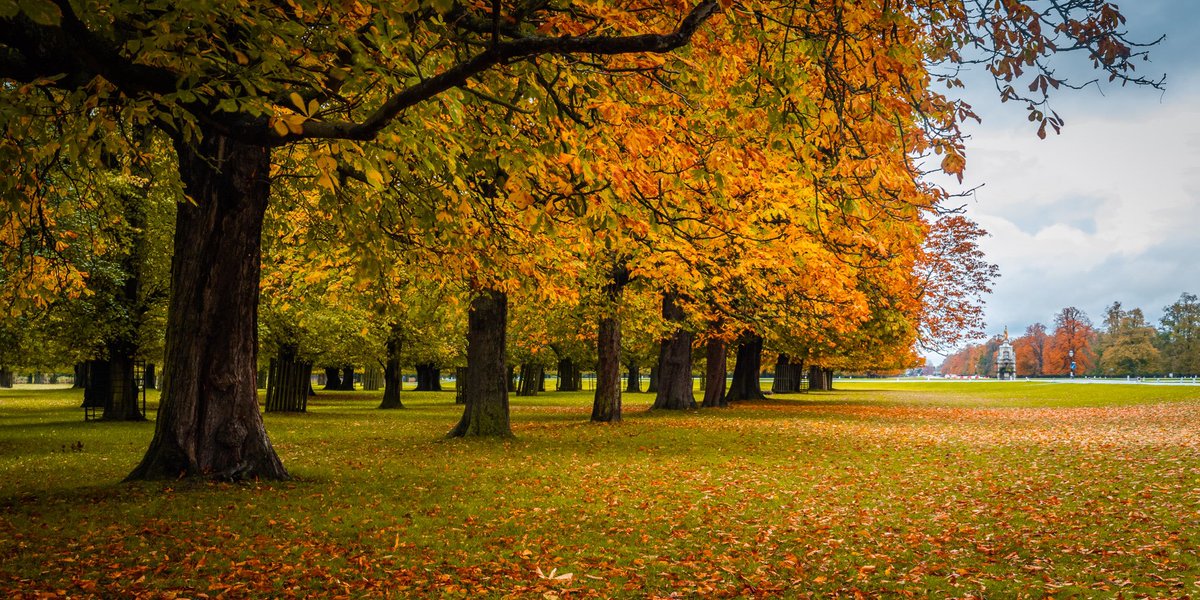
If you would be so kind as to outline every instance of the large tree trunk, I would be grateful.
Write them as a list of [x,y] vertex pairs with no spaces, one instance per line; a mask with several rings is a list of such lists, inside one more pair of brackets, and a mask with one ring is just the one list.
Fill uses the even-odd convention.
[[380,409],[395,409],[404,408],[401,398],[401,390],[403,382],[400,365],[402,345],[400,337],[394,333],[387,340],[386,347],[387,355],[384,372],[384,393]]
[[622,405],[620,383],[620,358],[621,326],[618,316],[611,315],[602,318],[599,323],[597,376],[591,421],[596,422],[619,422],[622,418],[621,411]]
[[14,375],[11,369],[0,367],[0,388],[13,388],[13,379]]
[[761,368],[761,358],[763,341],[760,335],[751,333],[746,335],[738,346],[734,370],[726,400],[730,402],[746,400],[761,400],[766,398],[761,390],[760,376]]
[[[651,366],[649,373],[647,391],[649,393],[657,393],[659,388],[659,380],[660,368],[657,362]],[[661,344],[660,346],[660,355],[661,353]]]
[[337,367],[326,367],[324,368],[326,380],[323,390],[330,391],[335,391],[340,389],[342,385],[340,374],[340,369]]
[[157,389],[158,387],[156,372],[156,367],[154,363],[147,363],[145,367],[144,376],[144,385],[146,390]]
[[727,370],[726,362],[727,344],[724,340],[715,337],[708,340],[706,347],[706,381],[705,392],[702,407],[725,407],[729,405],[725,395],[726,376]]
[[447,436],[452,437],[481,436],[511,436],[506,378],[507,373],[506,362],[507,295],[499,291],[489,289],[481,291],[472,301],[468,318],[467,351],[468,366],[465,374],[463,398],[466,405],[460,422]]
[[640,382],[640,366],[636,360],[631,359],[626,362],[627,372],[627,382],[625,391],[631,393],[641,393]]
[[276,357],[271,360],[269,369],[265,411],[270,412],[306,412],[311,377],[312,363],[301,361],[297,358],[298,351],[295,345],[286,345],[281,347]]
[[683,324],[685,315],[675,293],[664,294],[662,305],[662,315],[668,322],[676,324],[678,328],[671,336],[662,342],[659,355],[658,390],[652,409],[667,409],[672,410],[693,409],[697,406],[694,396],[691,369],[691,356],[694,334],[686,329]]
[[182,476],[204,476],[225,479],[288,479],[288,474],[270,443],[258,407],[255,383],[262,222],[269,196],[270,150],[207,131],[200,142],[176,140],[179,168],[189,201],[178,203],[171,276],[172,295],[167,318],[165,384],[154,437],[144,458],[126,479],[173,479]]

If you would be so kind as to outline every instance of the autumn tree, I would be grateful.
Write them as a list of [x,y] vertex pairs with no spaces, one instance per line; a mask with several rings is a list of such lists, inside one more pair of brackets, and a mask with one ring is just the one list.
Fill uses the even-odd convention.
[[1137,376],[1152,372],[1158,368],[1159,352],[1154,343],[1157,331],[1147,323],[1140,308],[1124,309],[1119,301],[1106,307],[1104,320],[1105,331],[1097,336],[1096,346],[1098,358],[1096,365],[1099,372],[1107,376]]
[[[931,91],[933,82],[961,85],[953,75],[933,75],[927,65],[985,61],[1005,99],[1025,101],[1040,134],[1063,123],[1045,104],[1049,91],[1070,83],[1054,75],[1051,55],[1080,49],[1114,80],[1156,84],[1133,76],[1132,60],[1142,54],[1126,37],[1116,8],[1082,0],[1051,0],[1052,10],[1038,10],[1026,2],[900,5],[881,3],[700,2],[686,7],[653,5],[488,6],[442,2],[398,4],[297,2],[280,5],[169,5],[150,10],[137,3],[97,4],[33,1],[0,5],[0,77],[4,78],[6,140],[0,160],[20,167],[5,183],[5,199],[36,204],[43,165],[64,159],[94,164],[101,153],[128,154],[124,141],[89,144],[92,124],[105,128],[156,126],[171,137],[187,200],[177,208],[166,348],[167,380],[154,440],[130,479],[171,478],[181,475],[287,478],[262,425],[254,394],[260,238],[277,151],[302,148],[320,183],[335,184],[342,173],[360,173],[371,186],[383,186],[385,170],[407,159],[449,165],[451,184],[468,183],[479,171],[442,127],[468,97],[521,112],[525,94],[495,95],[512,90],[514,81],[545,100],[543,118],[572,111],[545,92],[611,65],[612,57],[669,53],[689,45],[704,25],[710,50],[670,65],[681,73],[702,62],[732,78],[745,74],[721,59],[752,65],[763,74],[728,86],[728,113],[711,115],[735,128],[757,123],[777,124],[797,141],[794,165],[822,165],[818,171],[776,163],[792,180],[810,181],[831,202],[852,211],[846,191],[867,182],[901,186],[917,173],[905,156],[937,154],[944,171],[960,174],[964,163],[957,122],[970,116],[968,107]],[[490,413],[501,403],[491,369],[503,370],[503,356],[477,356],[483,342],[503,344],[503,333],[487,328],[505,317],[505,285],[482,280],[474,287],[467,353],[490,365],[480,370]],[[28,131],[42,116],[85,113],[90,124],[60,131],[66,141],[58,149],[34,148]],[[466,202],[480,203],[511,191],[506,185],[501,193],[476,194]],[[757,148],[788,147],[776,136]],[[635,185],[612,190],[627,202]],[[501,169],[510,175],[525,175],[517,164]],[[720,202],[738,202],[738,194],[725,194]],[[648,58],[650,72],[664,64]]]
[[1065,307],[1055,317],[1054,322],[1055,328],[1046,346],[1044,368],[1046,375],[1082,374],[1090,370],[1095,363],[1093,347],[1096,333],[1090,320],[1083,311],[1075,307]]
[[1045,358],[1049,338],[1045,325],[1038,323],[1034,323],[1026,328],[1024,334],[1013,341],[1013,346],[1017,361],[1017,373],[1022,376],[1039,377],[1045,374]]

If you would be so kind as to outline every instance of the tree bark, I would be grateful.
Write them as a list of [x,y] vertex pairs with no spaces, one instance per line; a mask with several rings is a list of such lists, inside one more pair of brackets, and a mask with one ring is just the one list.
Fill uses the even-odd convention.
[[74,369],[75,379],[73,385],[73,389],[86,389],[88,386],[88,362],[79,362],[74,365]]
[[790,392],[792,387],[791,380],[792,373],[791,364],[789,358],[786,354],[780,353],[775,364],[773,375],[772,393],[778,394]]
[[13,371],[7,368],[0,368],[0,388],[13,388],[13,380],[14,376]]
[[610,314],[599,321],[598,343],[598,357],[597,376],[591,421],[596,422],[619,422],[622,418],[621,412],[622,404],[620,382],[620,359],[621,325],[618,317]]
[[306,412],[312,364],[298,359],[298,348],[294,345],[285,345],[279,349],[277,356],[273,358],[270,363],[266,396],[265,412]]
[[738,345],[737,353],[733,375],[726,398],[728,402],[766,399],[761,390],[761,358],[763,341],[761,336],[749,332]]
[[[464,383],[467,376],[465,367],[456,367],[455,371],[456,389],[456,404],[465,404],[463,389]],[[511,367],[509,367],[508,375],[509,385],[507,386],[506,393],[513,391],[511,382],[513,371]]]
[[568,357],[559,360],[557,367],[557,391],[581,391],[581,372],[572,359]]
[[436,367],[433,363],[421,363],[416,365],[417,377],[417,385],[415,391],[442,391],[440,368]]
[[627,383],[625,391],[631,393],[641,393],[640,382],[640,366],[636,360],[631,359],[626,362],[627,372]]
[[84,390],[84,398],[82,406],[86,408],[105,408],[111,403],[112,393],[112,371],[108,360],[94,359],[86,362],[87,380],[87,386]]
[[516,395],[524,397],[536,396],[540,390],[544,367],[539,364],[531,363],[526,363],[521,365],[520,373],[521,372],[519,385]]
[[326,381],[323,390],[328,391],[335,391],[340,389],[342,385],[340,374],[340,369],[337,367],[324,367]]
[[682,326],[685,315],[675,293],[668,293],[663,296],[662,309],[663,316],[669,323],[675,323],[678,327],[661,345],[659,357],[658,390],[652,409],[665,409],[672,410],[693,409],[697,406],[694,396],[691,369],[691,356],[694,334]]
[[110,388],[108,398],[104,405],[102,420],[127,421],[145,421],[139,400],[138,387],[134,374],[134,359],[132,348],[124,342],[109,346],[109,358],[107,362],[109,370],[108,380]]
[[484,289],[472,300],[468,320],[467,349],[467,367],[463,393],[465,408],[459,423],[447,436],[452,437],[487,436],[511,437],[506,378],[507,373],[506,358],[507,294],[496,290]]
[[708,340],[706,347],[706,384],[702,407],[729,407],[725,392],[727,368],[726,364],[727,344],[724,340],[715,337]]
[[154,363],[147,363],[144,372],[144,385],[146,390],[157,389],[156,367]]
[[[652,365],[649,372],[647,391],[649,393],[657,393],[659,388],[659,378],[660,368],[657,362],[656,364]],[[660,355],[661,353],[661,344],[660,346]]]
[[189,201],[178,204],[171,274],[172,296],[167,316],[165,384],[154,437],[141,463],[132,471],[127,480],[160,479],[197,476],[234,480],[249,478],[288,479],[288,474],[269,441],[257,403],[255,376],[262,223],[269,196],[270,149],[242,142],[205,130],[201,141],[176,139],[179,169]]
[[383,386],[383,377],[378,367],[373,362],[365,367],[362,377],[362,389],[365,391],[379,391]]
[[338,386],[338,391],[356,391],[355,385],[354,368],[355,367],[348,365],[342,367],[342,375],[339,388]]
[[386,342],[386,350],[387,354],[384,371],[384,394],[379,409],[397,409],[404,408],[401,398],[401,391],[403,382],[400,365],[402,345],[400,337],[393,333]]
[[808,391],[825,391],[830,389],[829,383],[826,379],[826,370],[817,365],[810,365],[808,372]]

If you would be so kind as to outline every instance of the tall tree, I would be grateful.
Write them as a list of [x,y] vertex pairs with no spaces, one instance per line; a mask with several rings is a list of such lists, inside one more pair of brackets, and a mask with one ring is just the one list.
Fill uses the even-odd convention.
[[1154,345],[1156,330],[1147,323],[1140,308],[1124,310],[1120,302],[1115,302],[1106,308],[1105,317],[1105,331],[1098,336],[1097,350],[1098,355],[1097,368],[1100,373],[1107,376],[1138,376],[1152,372],[1159,367],[1159,351]]
[[1160,335],[1162,370],[1179,375],[1189,374],[1193,375],[1200,374],[1200,302],[1195,294],[1183,293],[1177,301],[1163,309],[1163,315],[1160,321]]
[[1046,375],[1067,375],[1072,373],[1080,375],[1091,370],[1095,363],[1095,357],[1093,347],[1095,340],[1095,330],[1090,320],[1083,311],[1075,307],[1065,307],[1054,317],[1055,329],[1047,345],[1044,367]]

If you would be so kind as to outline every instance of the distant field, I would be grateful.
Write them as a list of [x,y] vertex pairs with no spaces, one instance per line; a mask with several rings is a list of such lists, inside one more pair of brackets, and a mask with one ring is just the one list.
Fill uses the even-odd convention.
[[899,383],[876,380],[838,383],[843,389],[687,413],[647,413],[650,394],[625,395],[625,422],[616,426],[589,425],[590,391],[511,399],[516,440],[443,440],[459,413],[453,392],[404,394],[405,411],[378,411],[379,393],[321,393],[306,414],[266,416],[272,440],[296,481],[275,484],[117,483],[141,457],[154,424],[83,423],[80,393],[70,390],[0,389],[0,589],[7,596],[133,597],[494,596],[580,597],[755,596],[1083,597],[1197,596],[1200,585],[1200,387],[1059,384],[1042,382]]

